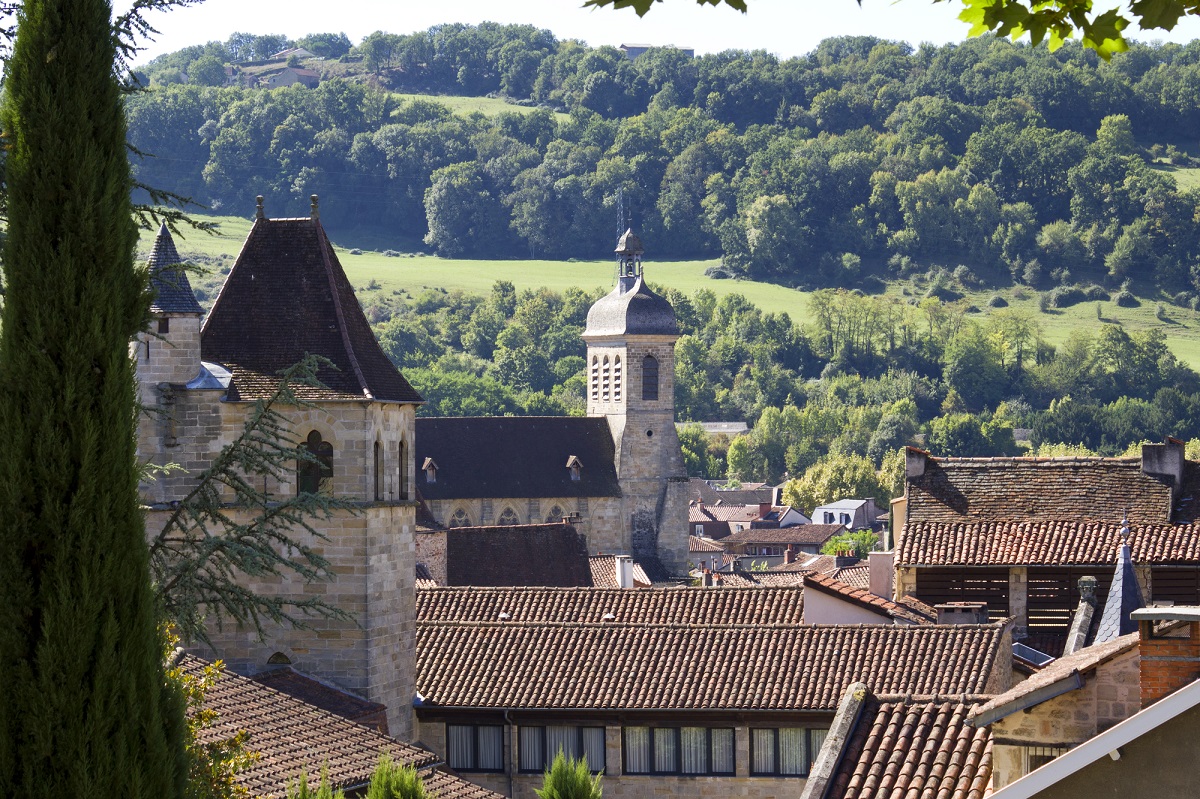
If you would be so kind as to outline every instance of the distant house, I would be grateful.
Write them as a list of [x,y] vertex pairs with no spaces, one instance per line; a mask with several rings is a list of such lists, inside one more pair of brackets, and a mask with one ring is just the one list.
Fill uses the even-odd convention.
[[276,60],[286,60],[293,56],[303,59],[315,57],[315,54],[303,47],[297,47],[295,48],[286,49],[271,55],[269,59]]
[[845,530],[841,524],[805,524],[779,528],[752,526],[732,534],[721,541],[727,552],[761,558],[770,566],[793,562],[802,554],[816,555],[827,541]]
[[894,624],[901,625],[934,624],[938,619],[936,610],[910,598],[899,602],[873,594],[869,591],[820,574],[809,574],[804,577],[803,584],[805,590],[804,619],[805,624]]
[[873,527],[881,515],[872,497],[864,499],[844,499],[815,508],[812,515],[813,521],[819,524],[839,524],[848,529],[860,529]]
[[621,44],[619,48],[628,60],[632,61],[644,54],[650,49],[657,47],[679,50],[689,58],[694,58],[694,48],[677,48],[672,45],[660,46],[661,45],[638,44]]
[[548,589],[433,589],[417,593],[418,738],[440,755],[455,772],[487,788],[531,798],[553,753],[585,754],[592,769],[603,770],[605,793],[615,796],[794,796],[803,790],[846,688],[857,679],[877,686],[881,694],[975,695],[1006,690],[1011,683],[1007,626],[1000,624],[946,626],[802,625],[803,591],[792,588],[671,588],[655,590]]
[[688,485],[689,499],[708,505],[724,504],[729,505],[756,505],[763,504],[778,505],[781,501],[781,488],[759,483],[744,483],[735,488],[730,488],[723,482],[690,477]]
[[281,88],[299,83],[309,88],[316,88],[320,82],[320,74],[312,70],[296,67],[284,67],[283,69],[262,75],[258,79],[258,84],[266,88]]

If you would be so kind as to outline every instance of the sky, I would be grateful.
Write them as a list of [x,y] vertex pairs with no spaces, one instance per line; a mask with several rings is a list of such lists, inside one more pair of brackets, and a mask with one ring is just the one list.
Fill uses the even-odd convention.
[[[733,49],[764,49],[785,58],[810,53],[823,38],[842,35],[869,35],[889,39],[940,44],[966,39],[968,26],[957,19],[962,3],[924,0],[862,0],[861,8],[854,0],[748,0],[749,13],[743,14],[726,6],[700,6],[693,0],[667,0],[656,5],[646,17],[640,18],[631,10],[585,9],[579,0],[296,0],[206,0],[198,5],[158,14],[150,19],[160,33],[138,60],[142,63],[157,55],[214,40],[224,41],[234,31],[262,34],[284,34],[293,39],[315,32],[343,32],[356,44],[376,29],[399,34],[424,30],[436,24],[493,22],[530,25],[551,30],[559,39],[578,38],[593,46],[633,43],[694,48],[698,54]],[[1192,18],[1180,23],[1170,34],[1160,31],[1135,35],[1135,39],[1186,42],[1200,37],[1200,19]]]

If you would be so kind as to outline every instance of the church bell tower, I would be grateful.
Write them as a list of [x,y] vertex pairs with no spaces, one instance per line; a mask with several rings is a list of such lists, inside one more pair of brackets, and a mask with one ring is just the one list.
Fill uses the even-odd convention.
[[644,284],[642,242],[631,229],[620,237],[615,252],[617,264],[616,287],[590,308],[583,337],[587,345],[587,414],[606,417],[615,442],[617,472],[634,557],[658,557],[670,570],[683,569],[687,558],[687,475],[674,424],[674,345],[680,333],[672,305]]

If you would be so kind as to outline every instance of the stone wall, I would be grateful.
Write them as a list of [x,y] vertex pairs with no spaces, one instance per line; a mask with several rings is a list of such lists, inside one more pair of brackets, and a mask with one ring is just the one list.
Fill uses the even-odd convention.
[[[589,554],[626,554],[632,552],[629,531],[622,515],[622,502],[620,497],[560,497],[556,498],[483,498],[432,500],[426,502],[434,518],[443,525],[448,523],[459,509],[463,510],[472,526],[495,526],[507,507],[512,509],[520,524],[539,524],[549,522],[548,513],[557,506],[566,515],[578,513],[581,520],[575,523],[576,529],[587,537]],[[552,521],[561,521],[561,517],[555,516]]]
[[993,723],[991,728],[995,741],[995,787],[1000,788],[1025,774],[1027,766],[1024,751],[1026,747],[1074,747],[1133,715],[1140,709],[1139,668],[1139,654],[1136,648],[1116,656],[1085,675],[1085,683],[1082,687],[1044,701],[1024,711],[1014,713]]
[[435,530],[418,530],[415,534],[415,561],[425,565],[434,581],[440,586],[447,586],[447,539],[445,531]]

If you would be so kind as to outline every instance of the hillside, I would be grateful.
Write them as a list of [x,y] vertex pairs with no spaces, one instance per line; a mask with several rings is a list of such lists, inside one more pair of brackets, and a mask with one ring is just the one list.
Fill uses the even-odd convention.
[[[381,251],[361,250],[353,238],[338,238],[334,247],[364,306],[376,300],[399,295],[414,296],[427,289],[485,296],[499,280],[509,281],[518,291],[548,289],[560,293],[572,287],[589,291],[611,289],[615,269],[611,260],[561,261],[532,260],[512,261],[445,259],[417,252],[385,256]],[[1060,345],[1074,331],[1093,330],[1097,324],[1116,324],[1132,332],[1161,330],[1173,354],[1192,368],[1200,371],[1200,317],[1192,310],[1167,305],[1159,319],[1157,302],[1143,297],[1137,307],[1122,307],[1111,301],[1099,302],[1103,321],[1097,321],[1096,301],[1085,301],[1064,309],[1039,309],[1039,293],[1019,286],[1005,289],[966,291],[961,302],[979,310],[970,316],[982,320],[997,310],[989,304],[993,297],[1003,297],[1006,309],[1028,314],[1040,327],[1047,342]],[[703,288],[719,298],[738,294],[765,313],[786,313],[802,325],[808,322],[808,300],[812,292],[749,279],[714,279],[704,275],[717,261],[655,261],[652,250],[647,256],[647,273],[653,282],[690,296]],[[195,218],[220,225],[220,235],[188,234],[177,241],[181,254],[207,271],[192,280],[207,305],[220,286],[222,265],[231,265],[249,230],[250,220],[241,217],[200,215]],[[886,286],[886,294],[906,298],[922,294],[928,288],[923,280],[897,280]],[[143,231],[139,248],[147,253],[154,236],[151,231]]]

